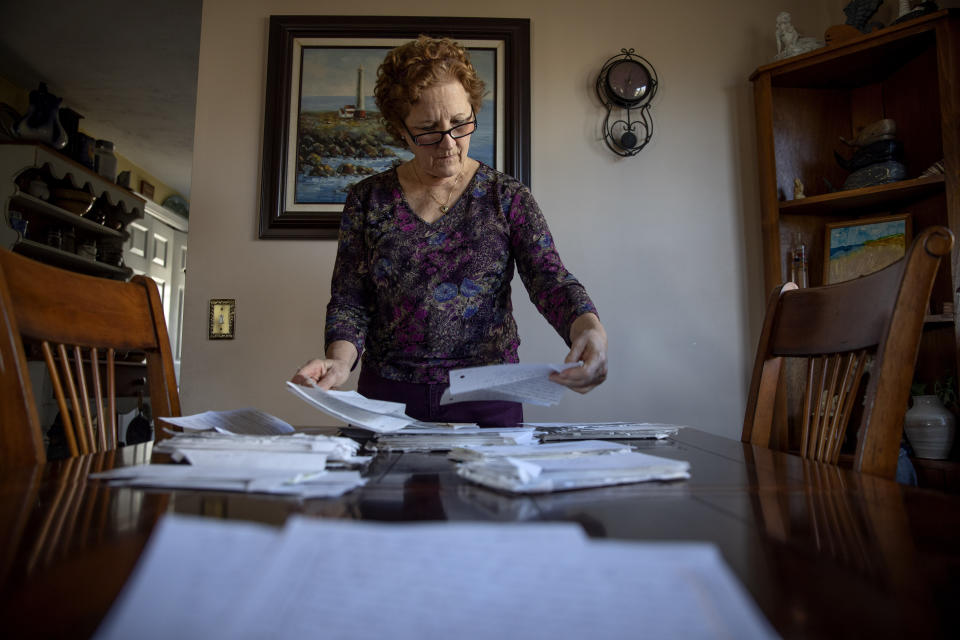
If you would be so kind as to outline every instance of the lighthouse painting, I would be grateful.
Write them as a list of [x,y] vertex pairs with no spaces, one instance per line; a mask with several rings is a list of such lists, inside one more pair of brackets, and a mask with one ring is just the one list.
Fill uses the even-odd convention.
[[[304,46],[300,51],[299,82],[295,116],[296,130],[291,151],[295,148],[294,204],[343,205],[350,186],[366,177],[389,169],[413,157],[402,142],[393,138],[384,128],[373,97],[376,70],[391,47]],[[470,48],[471,60],[487,86],[483,106],[478,115],[478,128],[471,138],[470,156],[497,168],[496,102],[498,95],[496,50]]]

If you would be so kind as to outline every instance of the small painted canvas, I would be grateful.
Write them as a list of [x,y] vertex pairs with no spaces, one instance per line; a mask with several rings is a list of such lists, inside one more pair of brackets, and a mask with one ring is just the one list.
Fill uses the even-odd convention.
[[897,215],[828,224],[826,225],[824,277],[824,284],[831,284],[850,280],[879,270],[904,257],[907,245],[911,239],[911,222],[909,213]]

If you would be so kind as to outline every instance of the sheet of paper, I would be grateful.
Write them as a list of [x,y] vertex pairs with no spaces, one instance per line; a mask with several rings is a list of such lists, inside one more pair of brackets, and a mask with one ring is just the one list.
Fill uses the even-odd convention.
[[315,387],[307,387],[287,381],[286,385],[290,391],[313,406],[330,415],[351,425],[379,433],[395,432],[414,421],[404,414],[405,404],[369,399],[354,391],[326,391]]
[[247,481],[257,478],[272,478],[287,482],[297,481],[302,474],[298,471],[270,469],[254,469],[230,466],[198,466],[179,464],[146,464],[126,467],[121,467],[101,472],[91,473],[89,477],[94,479],[117,480],[134,480],[167,479],[171,480],[210,479]]
[[449,375],[450,385],[441,396],[440,405],[466,401],[489,400],[497,400],[518,402],[543,406],[549,406],[558,404],[567,388],[551,381],[547,378],[551,373],[582,365],[578,362],[555,364],[504,364],[451,370]]
[[245,408],[236,410],[222,411],[209,411],[188,416],[159,418],[163,422],[168,423],[190,431],[216,430],[225,433],[253,435],[270,435],[288,433],[292,433],[295,428],[279,418],[255,408]]
[[282,534],[278,528],[232,520],[227,527],[220,520],[180,515],[167,515],[160,519],[134,571],[120,595],[94,636],[103,640],[126,640],[130,638],[223,638],[223,621],[233,616],[247,591],[254,587],[256,574],[266,569]]
[[307,471],[239,468],[235,467],[158,464],[129,466],[92,474],[90,478],[105,480],[114,486],[124,486],[195,490],[232,491],[289,495],[304,498],[339,496],[366,483],[357,470],[321,471]]
[[480,522],[388,524],[292,517],[280,535],[245,523],[164,516],[134,573],[96,636],[102,639],[137,637],[269,638],[446,639],[460,635],[473,639],[532,638],[728,638],[747,639],[776,637],[773,631],[712,545],[693,543],[638,543],[588,539],[577,525],[566,523],[501,524]]

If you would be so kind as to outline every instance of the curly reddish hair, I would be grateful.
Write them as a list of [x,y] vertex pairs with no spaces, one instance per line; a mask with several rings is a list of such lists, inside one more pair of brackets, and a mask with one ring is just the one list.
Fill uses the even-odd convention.
[[401,123],[426,88],[451,80],[457,80],[463,85],[475,114],[480,111],[485,86],[473,66],[465,49],[449,38],[432,38],[421,34],[417,39],[399,46],[389,52],[378,69],[374,93],[376,103],[388,132],[399,141],[404,141]]

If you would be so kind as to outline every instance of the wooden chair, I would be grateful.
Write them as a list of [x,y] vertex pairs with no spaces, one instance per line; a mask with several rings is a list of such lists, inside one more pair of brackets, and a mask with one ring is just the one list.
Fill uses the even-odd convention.
[[54,390],[71,456],[117,447],[116,352],[145,351],[146,355],[147,384],[154,418],[180,415],[180,405],[168,336],[156,282],[138,275],[127,283],[64,271],[0,249],[0,465],[7,466],[46,462],[42,431],[28,368],[24,341],[39,343]]
[[[950,253],[955,238],[945,227],[929,227],[915,239],[904,258],[873,274],[838,284],[800,289],[790,282],[776,287],[770,295],[752,376],[741,441],[790,451],[788,425],[799,431],[799,452],[804,458],[836,464],[854,408],[862,410],[853,465],[856,471],[893,479],[895,474],[905,414],[928,301],[940,260]],[[784,357],[807,361],[802,380],[786,381]],[[800,392],[793,415],[788,422],[787,396],[794,391]],[[868,383],[860,396],[861,381],[871,359]]]

